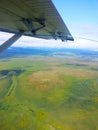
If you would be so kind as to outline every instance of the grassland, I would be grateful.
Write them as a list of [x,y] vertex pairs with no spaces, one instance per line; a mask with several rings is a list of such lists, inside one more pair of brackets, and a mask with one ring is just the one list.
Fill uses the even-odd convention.
[[29,56],[25,57],[13,58],[5,59],[1,59],[0,62],[0,130],[84,130],[98,130],[98,70],[98,62],[83,61],[78,58],[72,57],[71,59],[62,57],[38,56]]

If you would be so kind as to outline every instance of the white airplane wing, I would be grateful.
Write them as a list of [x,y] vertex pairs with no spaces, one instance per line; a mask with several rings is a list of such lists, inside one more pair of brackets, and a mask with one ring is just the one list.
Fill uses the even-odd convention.
[[[65,24],[62,19],[55,7],[51,0],[0,0],[0,31],[15,33],[16,35],[17,36],[13,39],[16,41],[21,35],[25,35],[39,38],[48,39],[61,39],[62,41],[69,40],[74,40],[66,25]],[[17,35],[18,32],[18,37]],[[6,44],[7,46],[7,43]]]

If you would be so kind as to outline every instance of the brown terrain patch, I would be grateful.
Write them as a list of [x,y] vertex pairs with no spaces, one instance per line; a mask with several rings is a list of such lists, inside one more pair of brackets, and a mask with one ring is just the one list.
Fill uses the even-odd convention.
[[[98,76],[98,72],[97,71],[87,70],[82,69],[70,68],[62,68],[56,67],[52,67],[43,71],[36,72],[32,74],[29,76],[29,80],[32,85],[33,86],[37,86],[35,87],[41,90],[47,90],[53,88],[55,88],[59,86],[59,87],[63,86],[63,82],[60,77],[63,75],[64,76],[69,76],[81,78],[91,78],[97,76]],[[64,84],[66,84],[65,82]]]

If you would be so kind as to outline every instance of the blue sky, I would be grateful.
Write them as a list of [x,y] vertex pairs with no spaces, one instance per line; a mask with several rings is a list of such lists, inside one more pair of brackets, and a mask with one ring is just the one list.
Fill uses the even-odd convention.
[[[98,0],[52,0],[56,7],[63,19],[65,23],[66,25],[67,23],[68,28],[69,28],[73,35],[80,35],[78,34],[82,35],[83,34],[84,36],[83,32],[87,32],[86,28],[87,29],[91,29],[91,30],[87,30],[91,32],[90,33],[96,32],[97,31],[98,33],[98,17],[97,19],[98,11]],[[93,28],[93,31],[92,29]]]
[[62,16],[62,18],[66,21],[64,22],[73,23],[83,23],[87,22],[94,23],[98,24],[98,19],[96,18],[98,13],[98,1],[96,0],[52,0],[55,5],[59,11],[59,12]]
[[[75,40],[76,41],[72,42],[68,41],[66,44],[64,41],[64,43],[58,40],[59,41],[52,40],[46,41],[48,40],[37,39],[29,37],[23,37],[13,45],[16,46],[23,46],[25,47],[33,45],[31,46],[33,46],[58,47],[78,48],[89,49],[98,50],[98,42],[91,41],[83,39],[80,38],[84,37],[82,38],[92,39],[98,41],[98,17],[97,19],[98,13],[98,0],[52,0],[57,9],[61,16],[68,28]],[[4,33],[0,33],[0,39],[1,39],[0,43],[2,43],[6,38],[10,37],[10,34],[5,35]]]

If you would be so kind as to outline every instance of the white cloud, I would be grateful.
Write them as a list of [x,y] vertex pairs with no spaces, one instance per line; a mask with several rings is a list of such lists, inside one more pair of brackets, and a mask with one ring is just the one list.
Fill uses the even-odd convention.
[[[66,42],[62,42],[61,40],[55,40],[57,41],[53,40],[49,40],[39,39],[36,38],[23,36],[24,37],[21,37],[18,41],[13,44],[13,46],[28,47],[54,47],[61,48],[59,47],[72,48],[77,48],[81,49],[79,48],[86,49],[97,50],[98,52],[98,42],[88,41],[90,40],[80,39],[79,37],[75,38],[75,41],[74,42],[70,41]],[[1,33],[0,31],[0,44],[1,44],[5,41],[13,35],[11,34],[5,33]]]
[[77,38],[75,40],[75,45],[76,43],[78,48],[87,49],[94,50],[98,51],[98,42],[96,42],[88,40]]

